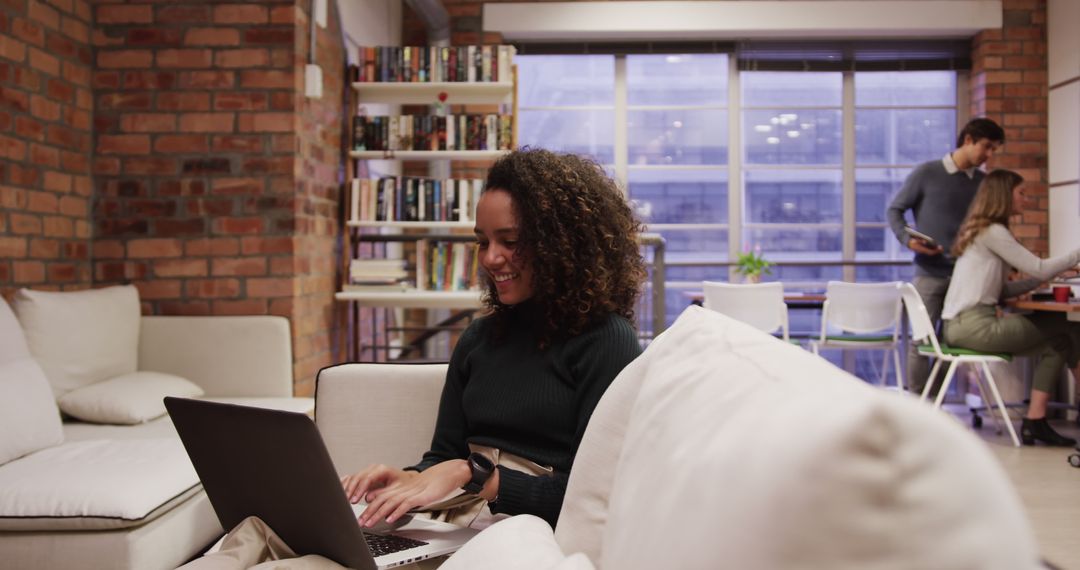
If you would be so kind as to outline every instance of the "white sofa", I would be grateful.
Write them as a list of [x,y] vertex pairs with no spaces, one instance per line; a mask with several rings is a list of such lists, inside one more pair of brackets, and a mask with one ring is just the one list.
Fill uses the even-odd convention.
[[[140,317],[138,295],[132,286],[68,293],[18,292],[14,303],[19,319],[0,298],[0,564],[4,568],[76,568],[143,569],[174,568],[201,552],[223,532],[160,400],[164,395],[197,396],[215,400],[309,412],[314,407],[312,398],[292,398],[291,343],[287,319],[272,316]],[[93,421],[79,421],[71,413]]]
[[[595,410],[577,455],[557,529],[532,516],[513,517],[489,527],[448,560],[442,570],[574,568],[647,569],[886,569],[941,568],[1019,569],[1040,567],[1033,533],[1014,489],[984,443],[948,416],[906,396],[873,388],[812,354],[714,312],[692,306],[616,379]],[[445,366],[344,365],[323,369],[316,389],[316,421],[338,469],[344,473],[374,461],[398,465],[413,463],[429,442]]]

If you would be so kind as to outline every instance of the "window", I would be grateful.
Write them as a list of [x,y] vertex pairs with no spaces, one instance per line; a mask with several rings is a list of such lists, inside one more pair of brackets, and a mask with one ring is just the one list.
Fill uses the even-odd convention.
[[[729,53],[612,55],[519,55],[519,143],[594,156],[621,183],[651,232],[663,235],[667,243],[666,300],[669,323],[687,306],[686,292],[700,290],[700,280],[728,280],[733,253],[759,247],[768,259],[782,263],[769,278],[784,280],[787,287],[822,290],[827,279],[875,281],[911,278],[910,252],[900,246],[886,224],[885,209],[909,172],[918,163],[939,158],[952,149],[960,116],[957,95],[961,76],[955,71],[853,71],[834,66],[811,71],[735,70],[735,56]],[[792,332],[817,332],[813,319],[793,318]]]
[[614,102],[615,94],[614,56],[522,56],[518,58],[519,88],[519,144],[591,156],[603,164],[611,164],[614,160]]
[[[954,148],[957,126],[956,73],[940,71],[916,72],[862,72],[854,74],[855,94],[855,239],[856,259],[862,261],[909,260],[912,253],[899,244],[888,227],[884,211],[913,167],[922,162],[940,157]],[[859,266],[856,273],[856,279],[869,281],[896,280],[911,280],[911,266]]]

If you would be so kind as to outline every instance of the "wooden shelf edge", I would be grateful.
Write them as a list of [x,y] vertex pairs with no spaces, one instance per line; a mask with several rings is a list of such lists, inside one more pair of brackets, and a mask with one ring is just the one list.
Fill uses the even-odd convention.
[[507,149],[494,151],[484,150],[450,151],[402,151],[350,151],[350,157],[358,159],[375,160],[487,160],[496,159],[508,153]]
[[446,93],[447,97],[444,103],[448,105],[469,104],[503,104],[511,102],[515,87],[513,82],[440,82],[436,83],[420,82],[352,82],[352,89],[360,95],[361,100],[366,103],[405,104],[414,104],[429,105],[437,103],[439,94]]
[[428,228],[471,229],[475,226],[473,221],[458,222],[448,221],[437,222],[435,221],[379,221],[357,220],[348,220],[345,224],[349,227],[390,228],[417,228],[421,229]]

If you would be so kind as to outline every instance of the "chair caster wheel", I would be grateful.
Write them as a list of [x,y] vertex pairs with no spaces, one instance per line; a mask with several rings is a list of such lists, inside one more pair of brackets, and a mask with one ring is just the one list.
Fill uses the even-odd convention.
[[1068,461],[1070,465],[1076,468],[1080,468],[1080,454],[1072,454],[1068,457]]

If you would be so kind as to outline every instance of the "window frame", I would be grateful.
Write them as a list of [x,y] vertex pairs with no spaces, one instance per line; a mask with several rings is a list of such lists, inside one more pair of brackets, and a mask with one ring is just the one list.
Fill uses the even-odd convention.
[[[707,170],[727,173],[727,223],[663,223],[646,225],[646,231],[652,232],[677,229],[728,231],[728,249],[725,259],[713,261],[667,259],[666,265],[670,267],[728,267],[728,280],[738,280],[732,262],[742,250],[748,224],[744,219],[743,206],[746,200],[746,173],[756,168],[746,166],[742,138],[744,110],[741,91],[741,70],[737,54],[733,51],[719,54],[727,59],[727,81],[728,161],[726,165],[629,165],[628,119],[630,110],[719,108],[723,105],[628,105],[627,53],[614,53],[614,164],[602,165],[610,169],[623,192],[629,193],[630,172],[634,170]],[[885,229],[888,222],[856,222],[856,171],[860,168],[913,168],[916,164],[856,164],[856,110],[868,109],[954,109],[947,105],[873,105],[855,106],[855,74],[861,72],[849,68],[828,71],[842,74],[841,121],[841,161],[839,167],[841,178],[841,250],[838,257],[830,252],[810,257],[798,254],[807,261],[819,260],[829,264],[842,263],[842,279],[855,282],[857,269],[852,263],[860,261],[860,255],[856,250],[856,236],[859,229]],[[969,119],[968,81],[969,71],[954,68],[956,94],[954,132]],[[831,222],[820,224],[769,224],[769,227],[798,229],[816,226],[835,228],[837,224]],[[531,107],[522,106],[521,110],[573,110],[586,108],[579,106],[555,107]],[[797,165],[801,169],[835,170],[838,165]],[[834,110],[835,106],[806,105],[806,109],[820,108]],[[667,281],[670,287],[686,286],[683,282]],[[770,165],[771,169],[797,168],[796,166]],[[608,106],[586,106],[591,110],[608,109]],[[893,255],[886,251],[884,261],[892,260]],[[750,109],[767,109],[775,106],[761,106]],[[864,252],[862,261],[868,261]]]

